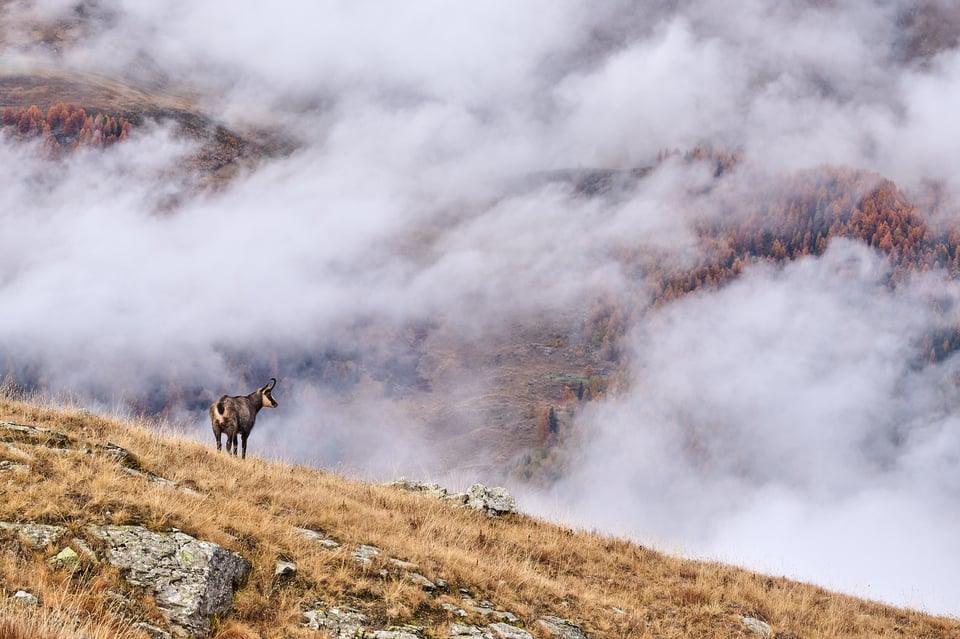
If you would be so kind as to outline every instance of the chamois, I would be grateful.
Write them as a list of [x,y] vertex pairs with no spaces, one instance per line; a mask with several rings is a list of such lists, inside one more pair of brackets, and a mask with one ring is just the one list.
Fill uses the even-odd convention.
[[253,428],[258,411],[264,407],[276,408],[278,404],[272,396],[272,391],[276,383],[276,379],[272,377],[267,384],[245,396],[223,396],[209,408],[213,431],[217,444],[217,451],[221,450],[221,434],[226,434],[227,442],[227,453],[237,454],[237,436],[240,435],[242,442],[242,458],[245,458],[247,439]]

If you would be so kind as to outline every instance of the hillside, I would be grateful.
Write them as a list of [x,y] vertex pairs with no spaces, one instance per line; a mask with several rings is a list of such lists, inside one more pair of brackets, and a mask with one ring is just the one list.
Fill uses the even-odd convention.
[[[138,526],[159,534],[176,529],[197,539],[215,543],[251,562],[252,570],[234,594],[229,611],[213,619],[211,638],[310,637],[311,610],[340,611],[340,620],[362,613],[366,630],[400,628],[376,637],[446,637],[469,626],[493,627],[499,637],[523,627],[535,637],[574,636],[573,624],[591,637],[759,637],[756,619],[770,625],[769,636],[788,638],[899,637],[948,638],[960,634],[960,622],[837,595],[809,585],[711,563],[677,559],[617,538],[562,527],[518,513],[493,517],[426,495],[352,480],[322,470],[251,458],[243,462],[147,422],[129,423],[6,396],[0,402],[0,521],[65,527],[73,541],[26,547],[24,534],[3,533],[0,580],[3,638],[146,638],[144,621],[157,636],[168,623],[161,596],[125,582],[131,574],[85,556],[86,547],[103,548],[90,532],[94,526]],[[82,555],[78,565],[49,563],[67,544]],[[365,563],[355,551],[363,545],[380,549]],[[296,572],[277,575],[278,560],[294,563]],[[19,590],[37,597],[38,604],[20,603]],[[308,538],[296,530],[309,529],[318,533]]]

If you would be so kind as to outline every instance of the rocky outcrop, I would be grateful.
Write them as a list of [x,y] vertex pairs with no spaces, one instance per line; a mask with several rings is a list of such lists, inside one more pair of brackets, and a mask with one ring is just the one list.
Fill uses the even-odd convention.
[[465,505],[469,508],[483,511],[493,517],[518,512],[515,500],[506,488],[498,487],[489,488],[481,484],[473,484],[468,492]]
[[210,632],[210,618],[214,615],[221,615],[230,610],[233,590],[245,580],[251,568],[246,559],[211,542],[198,540],[182,532],[158,533],[136,526],[90,527],[89,533],[103,542],[106,548],[106,561],[122,570],[126,581],[147,591],[153,596],[159,609],[165,614],[175,635],[187,637],[202,637]]
[[443,499],[457,503],[471,509],[482,510],[492,517],[518,512],[516,502],[508,490],[502,487],[488,487],[482,484],[473,484],[466,493],[452,493],[438,484],[400,478],[387,485],[406,491]]

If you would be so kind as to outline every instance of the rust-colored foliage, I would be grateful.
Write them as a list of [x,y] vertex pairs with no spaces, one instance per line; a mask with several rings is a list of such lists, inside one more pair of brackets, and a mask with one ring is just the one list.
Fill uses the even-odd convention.
[[19,141],[42,136],[44,147],[53,159],[60,157],[62,150],[72,150],[82,146],[98,148],[104,148],[127,138],[132,127],[131,123],[125,119],[100,113],[90,115],[83,109],[74,104],[59,103],[50,107],[45,114],[35,105],[17,110],[7,106],[0,118],[0,126],[4,129],[12,129]]

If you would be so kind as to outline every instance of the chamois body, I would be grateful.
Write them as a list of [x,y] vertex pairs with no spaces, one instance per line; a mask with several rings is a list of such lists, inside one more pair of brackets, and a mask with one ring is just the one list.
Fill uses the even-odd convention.
[[226,434],[227,453],[237,455],[237,439],[239,434],[242,445],[242,458],[245,458],[248,437],[253,428],[259,410],[264,407],[274,408],[279,405],[272,396],[272,391],[276,383],[276,379],[272,378],[267,384],[246,396],[223,396],[210,407],[210,416],[218,451],[222,449],[221,435]]

